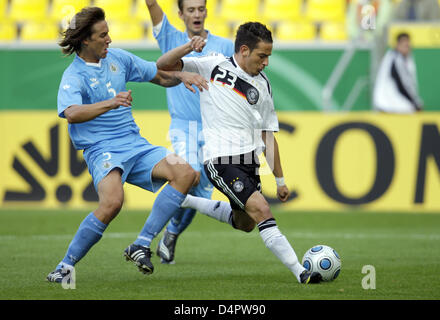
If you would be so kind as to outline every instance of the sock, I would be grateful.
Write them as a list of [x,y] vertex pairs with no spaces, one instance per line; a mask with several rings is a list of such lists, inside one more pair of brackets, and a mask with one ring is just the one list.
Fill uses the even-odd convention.
[[227,223],[234,227],[233,221],[232,208],[228,202],[220,201],[197,197],[191,195],[187,195],[183,203],[182,202],[182,207],[189,208],[193,208],[201,213],[211,217],[217,220],[222,222]]
[[67,268],[71,268],[84,257],[91,247],[101,239],[103,233],[108,226],[96,218],[92,211],[82,222],[79,227],[77,232],[74,237],[69,246],[66,254],[62,261],[58,264],[57,269],[64,267]]
[[174,234],[179,234],[183,232],[188,226],[192,221],[196,213],[196,209],[186,208],[179,208],[178,212],[173,216],[169,223],[167,227],[167,231]]
[[257,224],[262,238],[267,248],[269,248],[277,257],[296,277],[299,283],[300,281],[300,275],[305,269],[298,260],[297,256],[294,250],[286,238],[279,230],[276,224],[275,219],[271,218]]
[[182,202],[185,198],[185,195],[174,189],[171,185],[167,184],[158,195],[153,205],[152,210],[144,226],[134,244],[141,245],[146,247],[150,246],[151,242],[161,231],[166,224],[178,211]]

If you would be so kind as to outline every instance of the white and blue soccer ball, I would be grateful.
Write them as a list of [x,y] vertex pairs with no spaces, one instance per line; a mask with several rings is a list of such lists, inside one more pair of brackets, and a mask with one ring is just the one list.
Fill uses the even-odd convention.
[[341,268],[341,260],[339,254],[332,248],[326,245],[316,245],[308,250],[304,255],[302,261],[302,265],[308,270],[313,272],[317,272],[321,274],[323,281],[331,281],[337,278],[340,272]]

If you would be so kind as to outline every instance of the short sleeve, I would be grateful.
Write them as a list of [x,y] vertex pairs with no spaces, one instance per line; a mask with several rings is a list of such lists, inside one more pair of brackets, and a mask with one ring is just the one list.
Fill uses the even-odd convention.
[[163,18],[161,23],[161,27],[157,34],[154,35],[158,43],[160,49],[162,53],[165,53],[179,45],[176,39],[180,39],[185,38],[184,33],[178,30],[172,25],[170,23],[165,13],[164,12]]
[[121,61],[125,67],[126,73],[126,83],[131,81],[136,82],[148,82],[152,80],[156,76],[157,72],[157,67],[155,62],[147,61],[127,51],[120,49],[113,49],[115,53]]
[[197,73],[209,79],[211,71],[219,61],[224,59],[224,56],[218,53],[199,57],[182,57],[183,66],[182,71],[192,72]]
[[58,111],[58,116],[65,119],[64,110],[73,105],[83,105],[83,99],[82,92],[81,83],[80,79],[74,76],[63,76],[59,88],[57,101]]

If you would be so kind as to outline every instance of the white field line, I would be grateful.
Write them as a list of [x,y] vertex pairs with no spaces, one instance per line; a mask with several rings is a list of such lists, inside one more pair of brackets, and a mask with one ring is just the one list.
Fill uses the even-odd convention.
[[[342,232],[328,233],[285,231],[281,230],[287,237],[293,241],[299,239],[320,239],[324,240],[329,239],[377,240],[386,239],[415,240],[427,240],[440,241],[440,234],[427,234],[413,233],[399,234],[377,233],[373,232],[369,233],[346,233]],[[73,238],[73,234],[66,234],[62,235],[0,235],[0,242],[15,241],[25,240],[28,241],[43,241],[70,240]],[[250,237],[258,235],[256,231],[250,234],[243,233],[233,230],[227,231],[209,232],[209,236],[232,237]],[[133,241],[137,238],[138,234],[133,232],[128,233],[108,232],[103,235],[104,238],[117,239],[132,239]],[[206,232],[196,231],[187,231],[188,236],[199,238],[204,238],[207,234]]]

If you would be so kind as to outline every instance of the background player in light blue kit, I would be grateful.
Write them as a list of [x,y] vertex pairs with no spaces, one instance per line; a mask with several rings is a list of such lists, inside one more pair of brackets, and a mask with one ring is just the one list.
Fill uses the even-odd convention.
[[[170,132],[170,137],[175,152],[189,163],[196,171],[200,172],[200,183],[191,189],[189,193],[198,197],[211,198],[213,187],[204,171],[201,156],[201,149],[204,143],[203,137],[201,133],[202,128],[200,110],[199,94],[191,94],[183,85],[167,88],[167,100],[169,112],[171,117]],[[207,16],[206,0],[176,0],[178,5],[180,17],[184,22],[187,31],[181,32],[172,26],[156,0],[145,0],[150,14],[153,26],[153,33],[159,45],[161,52],[165,53],[188,42],[194,36],[199,36],[205,39],[206,43],[202,52],[193,51],[186,56],[200,56],[215,52],[219,52],[226,56],[232,56],[234,52],[234,45],[232,41],[214,35],[203,27]],[[162,263],[174,263],[175,248],[178,235],[183,232],[191,222],[196,211],[190,208],[181,208],[171,220],[167,227],[163,237],[158,244],[157,253],[161,258]],[[161,231],[160,226],[166,223],[165,217],[152,213],[146,226],[152,233],[157,234]]]
[[[177,85],[181,81],[191,90],[195,92],[191,85],[196,85],[200,90],[207,82],[200,76],[189,73],[175,73],[158,70],[155,63],[143,60],[128,52],[120,49],[108,49],[111,40],[104,12],[100,7],[85,8],[74,16],[60,44],[66,54],[76,53],[74,60],[64,73],[60,85],[58,95],[58,115],[69,122],[69,133],[75,148],[84,150],[84,157],[99,196],[99,206],[84,219],[68,248],[65,256],[53,272],[46,277],[49,282],[62,282],[72,271],[74,266],[102,236],[103,232],[120,211],[124,198],[123,183],[128,182],[155,193],[166,181],[170,181],[158,195],[153,206],[152,212],[170,219],[179,208],[187,192],[199,180],[196,172],[182,159],[175,154],[170,154],[166,148],[152,145],[140,135],[131,111],[131,90],[126,91],[126,83],[130,81],[143,82],[150,82],[167,87]],[[150,261],[151,253],[148,246],[152,236],[144,227],[138,237],[124,252],[126,259],[134,262],[142,273],[151,274],[154,268]]]

